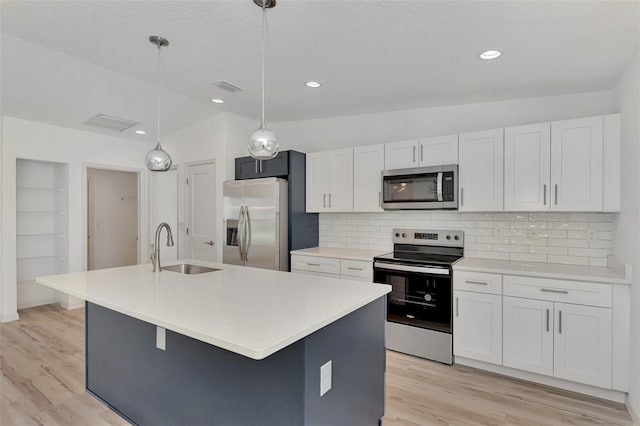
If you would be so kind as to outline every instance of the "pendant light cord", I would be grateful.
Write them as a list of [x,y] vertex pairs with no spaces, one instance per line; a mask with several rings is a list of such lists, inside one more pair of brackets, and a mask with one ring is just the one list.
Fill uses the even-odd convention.
[[265,47],[266,15],[266,4],[267,0],[262,0],[262,9],[263,13],[262,20],[262,107],[261,128],[265,130]]
[[158,49],[157,62],[157,85],[156,89],[157,113],[157,144],[156,149],[160,149],[160,91],[160,59],[161,43],[158,39],[157,45]]

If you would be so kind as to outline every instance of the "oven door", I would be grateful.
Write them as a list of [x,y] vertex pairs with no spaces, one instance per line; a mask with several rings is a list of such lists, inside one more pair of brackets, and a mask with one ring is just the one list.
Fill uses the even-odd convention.
[[419,168],[392,170],[383,171],[382,176],[382,207],[385,209],[434,209],[443,208],[442,185],[442,180],[443,176],[442,167],[426,167]]
[[447,333],[452,333],[452,282],[449,268],[437,268],[376,261],[374,265],[374,282],[392,285],[392,291],[387,297],[387,318],[389,322],[404,324]]

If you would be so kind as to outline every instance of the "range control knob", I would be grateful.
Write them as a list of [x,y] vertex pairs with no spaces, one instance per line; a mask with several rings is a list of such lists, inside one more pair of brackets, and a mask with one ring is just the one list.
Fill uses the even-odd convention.
[[451,235],[447,235],[446,238],[447,240],[451,240]]
[[456,241],[460,239],[460,238],[457,234],[455,237],[454,235],[454,240],[456,240]]
[[407,234],[406,233],[402,233],[402,237],[405,238],[407,237]]
[[395,233],[395,237],[400,237],[400,233]]

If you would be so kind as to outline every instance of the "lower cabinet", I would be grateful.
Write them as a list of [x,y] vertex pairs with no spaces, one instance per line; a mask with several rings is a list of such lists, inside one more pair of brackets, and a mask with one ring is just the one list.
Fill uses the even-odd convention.
[[454,355],[470,358],[496,364],[502,364],[502,296],[498,295],[455,290],[454,295],[454,308],[453,337]]
[[292,265],[291,272],[336,278],[348,280],[367,282],[373,282],[373,266],[372,261],[368,261],[323,257],[299,255],[291,255],[291,262]]

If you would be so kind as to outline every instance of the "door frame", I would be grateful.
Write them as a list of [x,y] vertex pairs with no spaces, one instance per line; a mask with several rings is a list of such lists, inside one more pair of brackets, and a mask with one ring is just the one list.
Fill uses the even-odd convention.
[[183,199],[184,215],[183,226],[179,234],[185,239],[183,244],[184,252],[180,253],[180,259],[184,257],[189,258],[190,248],[189,239],[185,229],[191,228],[191,192],[187,184],[187,180],[189,176],[190,167],[193,166],[212,164],[214,168],[215,184],[213,190],[213,196],[216,203],[214,211],[214,241],[216,241],[216,261],[222,262],[222,246],[218,241],[218,235],[223,235],[222,225],[218,223],[218,218],[221,217],[222,207],[224,200],[218,203],[217,194],[222,192],[218,189],[221,184],[218,174],[218,165],[216,159],[206,159],[194,161],[185,162],[184,178],[182,183],[184,190],[184,201]]
[[82,172],[81,190],[82,198],[82,219],[83,223],[82,230],[82,271],[88,271],[88,225],[88,169],[97,169],[109,171],[114,171],[136,173],[138,176],[138,187],[137,232],[138,236],[137,245],[137,262],[139,265],[142,257],[141,248],[147,244],[148,236],[146,230],[148,222],[148,213],[147,193],[146,189],[148,178],[145,169],[141,168],[124,167],[88,162],[81,162]]

